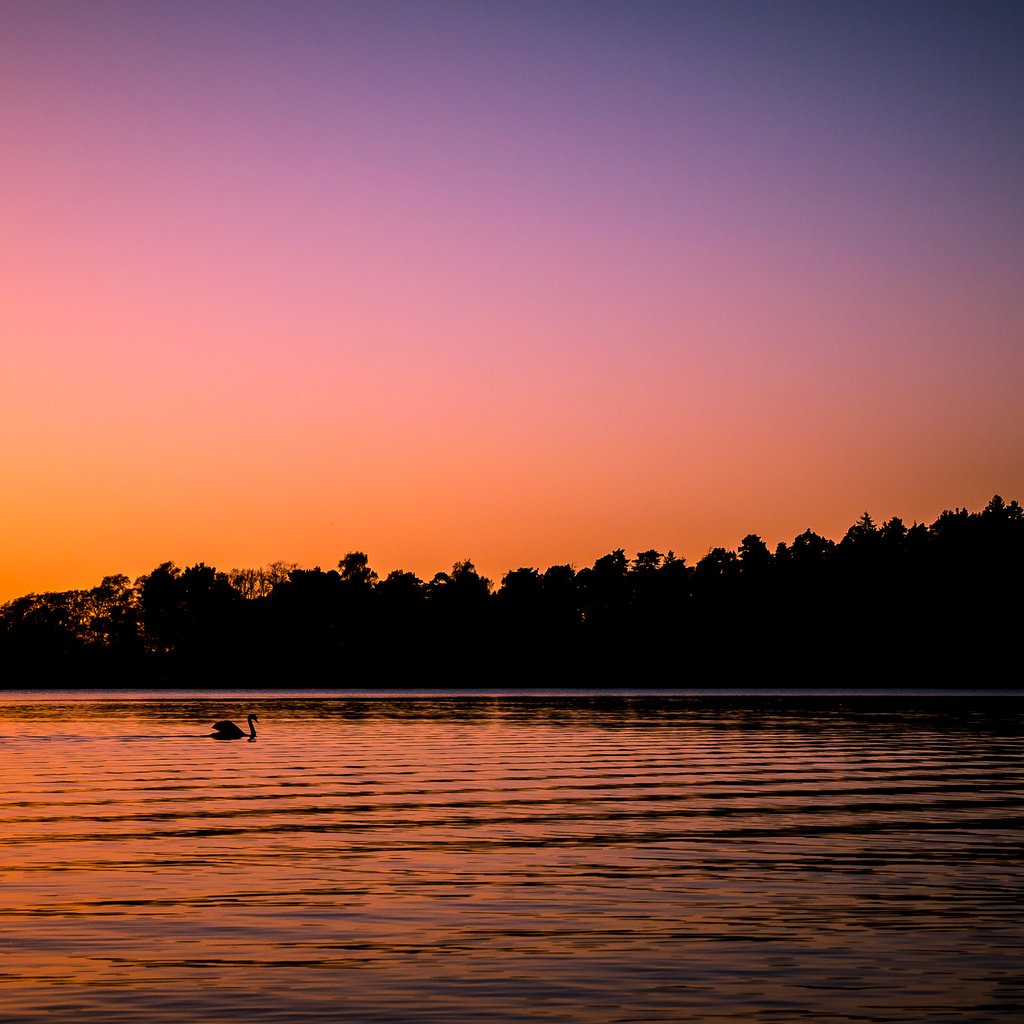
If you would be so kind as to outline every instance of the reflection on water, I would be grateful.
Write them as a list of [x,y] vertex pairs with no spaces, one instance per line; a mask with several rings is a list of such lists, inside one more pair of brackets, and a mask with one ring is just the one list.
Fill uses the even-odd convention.
[[[71,1017],[86,1022],[253,1020],[257,1021],[974,1021],[1019,1018],[1024,1004],[1021,913],[1023,768],[1021,697],[509,696],[314,699],[285,694],[238,700],[177,694],[160,700],[61,695],[0,699],[0,1018],[11,1023]],[[260,715],[259,740],[224,744],[207,739],[211,723],[226,716],[242,724],[248,710]]]

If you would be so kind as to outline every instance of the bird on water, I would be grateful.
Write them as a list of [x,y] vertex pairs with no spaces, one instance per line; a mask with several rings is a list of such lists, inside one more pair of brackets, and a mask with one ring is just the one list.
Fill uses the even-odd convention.
[[[216,740],[238,740],[246,737],[246,733],[241,728],[231,721],[225,720],[213,724],[214,732],[209,735]],[[248,739],[251,741],[256,739],[256,731],[254,723],[259,721],[258,716],[250,713],[247,717],[249,729]]]

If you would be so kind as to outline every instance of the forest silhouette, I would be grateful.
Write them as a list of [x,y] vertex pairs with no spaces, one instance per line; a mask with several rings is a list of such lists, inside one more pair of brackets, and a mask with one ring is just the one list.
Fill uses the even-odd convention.
[[930,525],[906,525],[897,517],[877,525],[865,512],[837,542],[808,530],[771,550],[757,534],[748,534],[735,551],[716,546],[691,566],[672,552],[613,550],[588,567],[516,568],[494,586],[467,559],[425,581],[404,570],[379,578],[362,552],[349,552],[330,570],[283,564],[222,572],[202,562],[182,569],[167,561],[133,582],[124,575],[109,576],[93,589],[25,595],[0,606],[0,658],[7,686],[273,686],[277,687],[496,686],[891,686],[906,685],[1019,686],[1019,648],[1024,560],[1024,512],[996,495],[980,512],[946,510]]

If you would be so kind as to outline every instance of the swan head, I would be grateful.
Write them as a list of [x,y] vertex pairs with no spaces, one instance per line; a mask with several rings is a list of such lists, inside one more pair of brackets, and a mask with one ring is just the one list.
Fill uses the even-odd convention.
[[250,714],[247,716],[249,723],[254,721],[258,722],[259,720],[258,715],[254,714]]

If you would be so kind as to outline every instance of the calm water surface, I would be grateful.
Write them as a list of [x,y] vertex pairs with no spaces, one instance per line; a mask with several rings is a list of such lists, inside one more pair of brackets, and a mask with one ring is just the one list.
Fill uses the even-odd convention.
[[[651,1021],[1002,1021],[1024,1014],[1022,696],[896,695],[359,696],[325,698],[265,693],[243,698],[193,694],[91,696],[0,693],[0,1021],[158,1021]],[[205,737],[211,722],[259,713],[257,742],[218,743]]]

